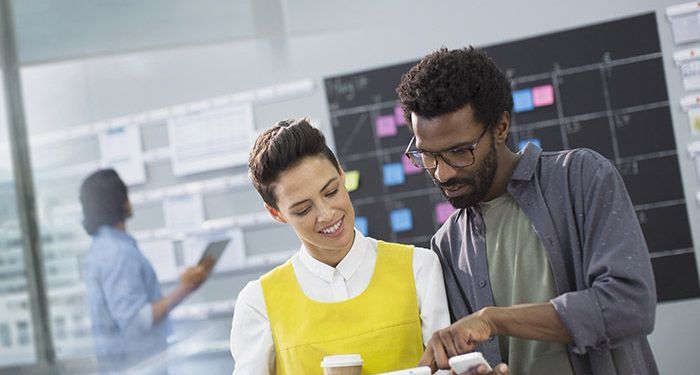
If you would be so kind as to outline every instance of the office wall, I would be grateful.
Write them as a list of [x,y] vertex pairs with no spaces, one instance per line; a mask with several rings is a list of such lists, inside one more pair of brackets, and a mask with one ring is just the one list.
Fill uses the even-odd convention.
[[[31,133],[35,134],[172,105],[199,100],[309,77],[317,83],[310,96],[255,107],[256,127],[262,129],[278,119],[306,115],[318,120],[328,132],[328,114],[321,82],[323,77],[412,60],[442,45],[454,48],[467,44],[486,45],[523,38],[656,10],[678,149],[687,202],[695,202],[695,193],[698,189],[694,168],[685,151],[686,142],[691,138],[686,118],[676,103],[684,93],[679,74],[670,56],[679,48],[674,45],[663,10],[676,1],[604,1],[572,2],[541,0],[527,2],[507,1],[470,1],[418,2],[411,4],[397,0],[377,2],[366,0],[353,2],[297,0],[284,2],[286,37],[278,34],[256,39],[241,39],[228,42],[78,59],[57,63],[27,65],[22,71],[27,117]],[[700,299],[658,305],[657,328],[650,338],[663,374],[694,373],[700,365],[697,348],[700,344]],[[247,278],[233,277],[216,279],[189,302],[234,298]],[[697,259],[700,258],[700,211],[696,204],[688,203]],[[254,277],[261,271],[246,276]]]

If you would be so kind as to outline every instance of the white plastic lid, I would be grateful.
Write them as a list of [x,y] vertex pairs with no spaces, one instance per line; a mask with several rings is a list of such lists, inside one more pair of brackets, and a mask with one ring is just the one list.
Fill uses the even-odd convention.
[[321,363],[321,367],[326,367],[330,368],[335,367],[360,366],[363,364],[363,361],[360,354],[348,354],[344,355],[336,355],[326,356]]

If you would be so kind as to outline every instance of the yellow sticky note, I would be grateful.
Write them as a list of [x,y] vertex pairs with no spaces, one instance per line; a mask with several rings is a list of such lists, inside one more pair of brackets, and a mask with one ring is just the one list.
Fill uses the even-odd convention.
[[358,189],[360,180],[360,174],[358,170],[351,170],[353,171],[349,171],[345,172],[345,186],[348,192],[352,192]]

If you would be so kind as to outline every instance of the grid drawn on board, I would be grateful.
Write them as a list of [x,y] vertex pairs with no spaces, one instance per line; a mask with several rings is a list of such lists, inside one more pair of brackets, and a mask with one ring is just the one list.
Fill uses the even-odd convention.
[[[545,151],[584,147],[594,149],[613,162],[624,180],[648,244],[657,281],[659,300],[670,300],[700,296],[694,251],[682,185],[654,13],[602,24],[484,48],[511,78],[516,109],[513,114],[509,146],[516,151],[524,140],[539,143]],[[358,169],[368,190],[350,193],[358,215],[366,219],[369,234],[377,238],[426,246],[445,214],[443,198],[426,173],[383,181],[383,167],[397,162],[412,136],[405,126],[386,127],[385,117],[397,111],[395,89],[401,76],[416,63],[412,62],[328,79],[326,85],[338,157],[345,170]],[[406,230],[406,221],[392,222],[407,207],[412,213],[412,229]],[[518,50],[542,55],[523,62]],[[644,42],[628,43],[629,35],[648,36]],[[596,40],[604,47],[571,42],[578,40]],[[602,42],[599,34],[606,32],[611,37]],[[682,274],[684,278],[680,283],[676,274]]]

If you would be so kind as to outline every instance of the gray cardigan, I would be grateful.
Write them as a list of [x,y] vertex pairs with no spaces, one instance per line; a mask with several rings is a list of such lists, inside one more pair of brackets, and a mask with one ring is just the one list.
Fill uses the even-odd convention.
[[[529,219],[548,254],[555,281],[558,296],[551,301],[574,340],[569,349],[571,361],[576,374],[659,374],[646,337],[653,329],[655,317],[656,289],[649,254],[637,217],[620,175],[609,161],[592,150],[581,149],[559,152],[544,152],[532,143],[527,145],[512,176],[507,188]],[[443,270],[452,321],[494,304],[488,272],[484,223],[478,205],[454,213],[433,237],[431,247],[439,256]],[[478,348],[492,364],[501,362],[497,336]]]

